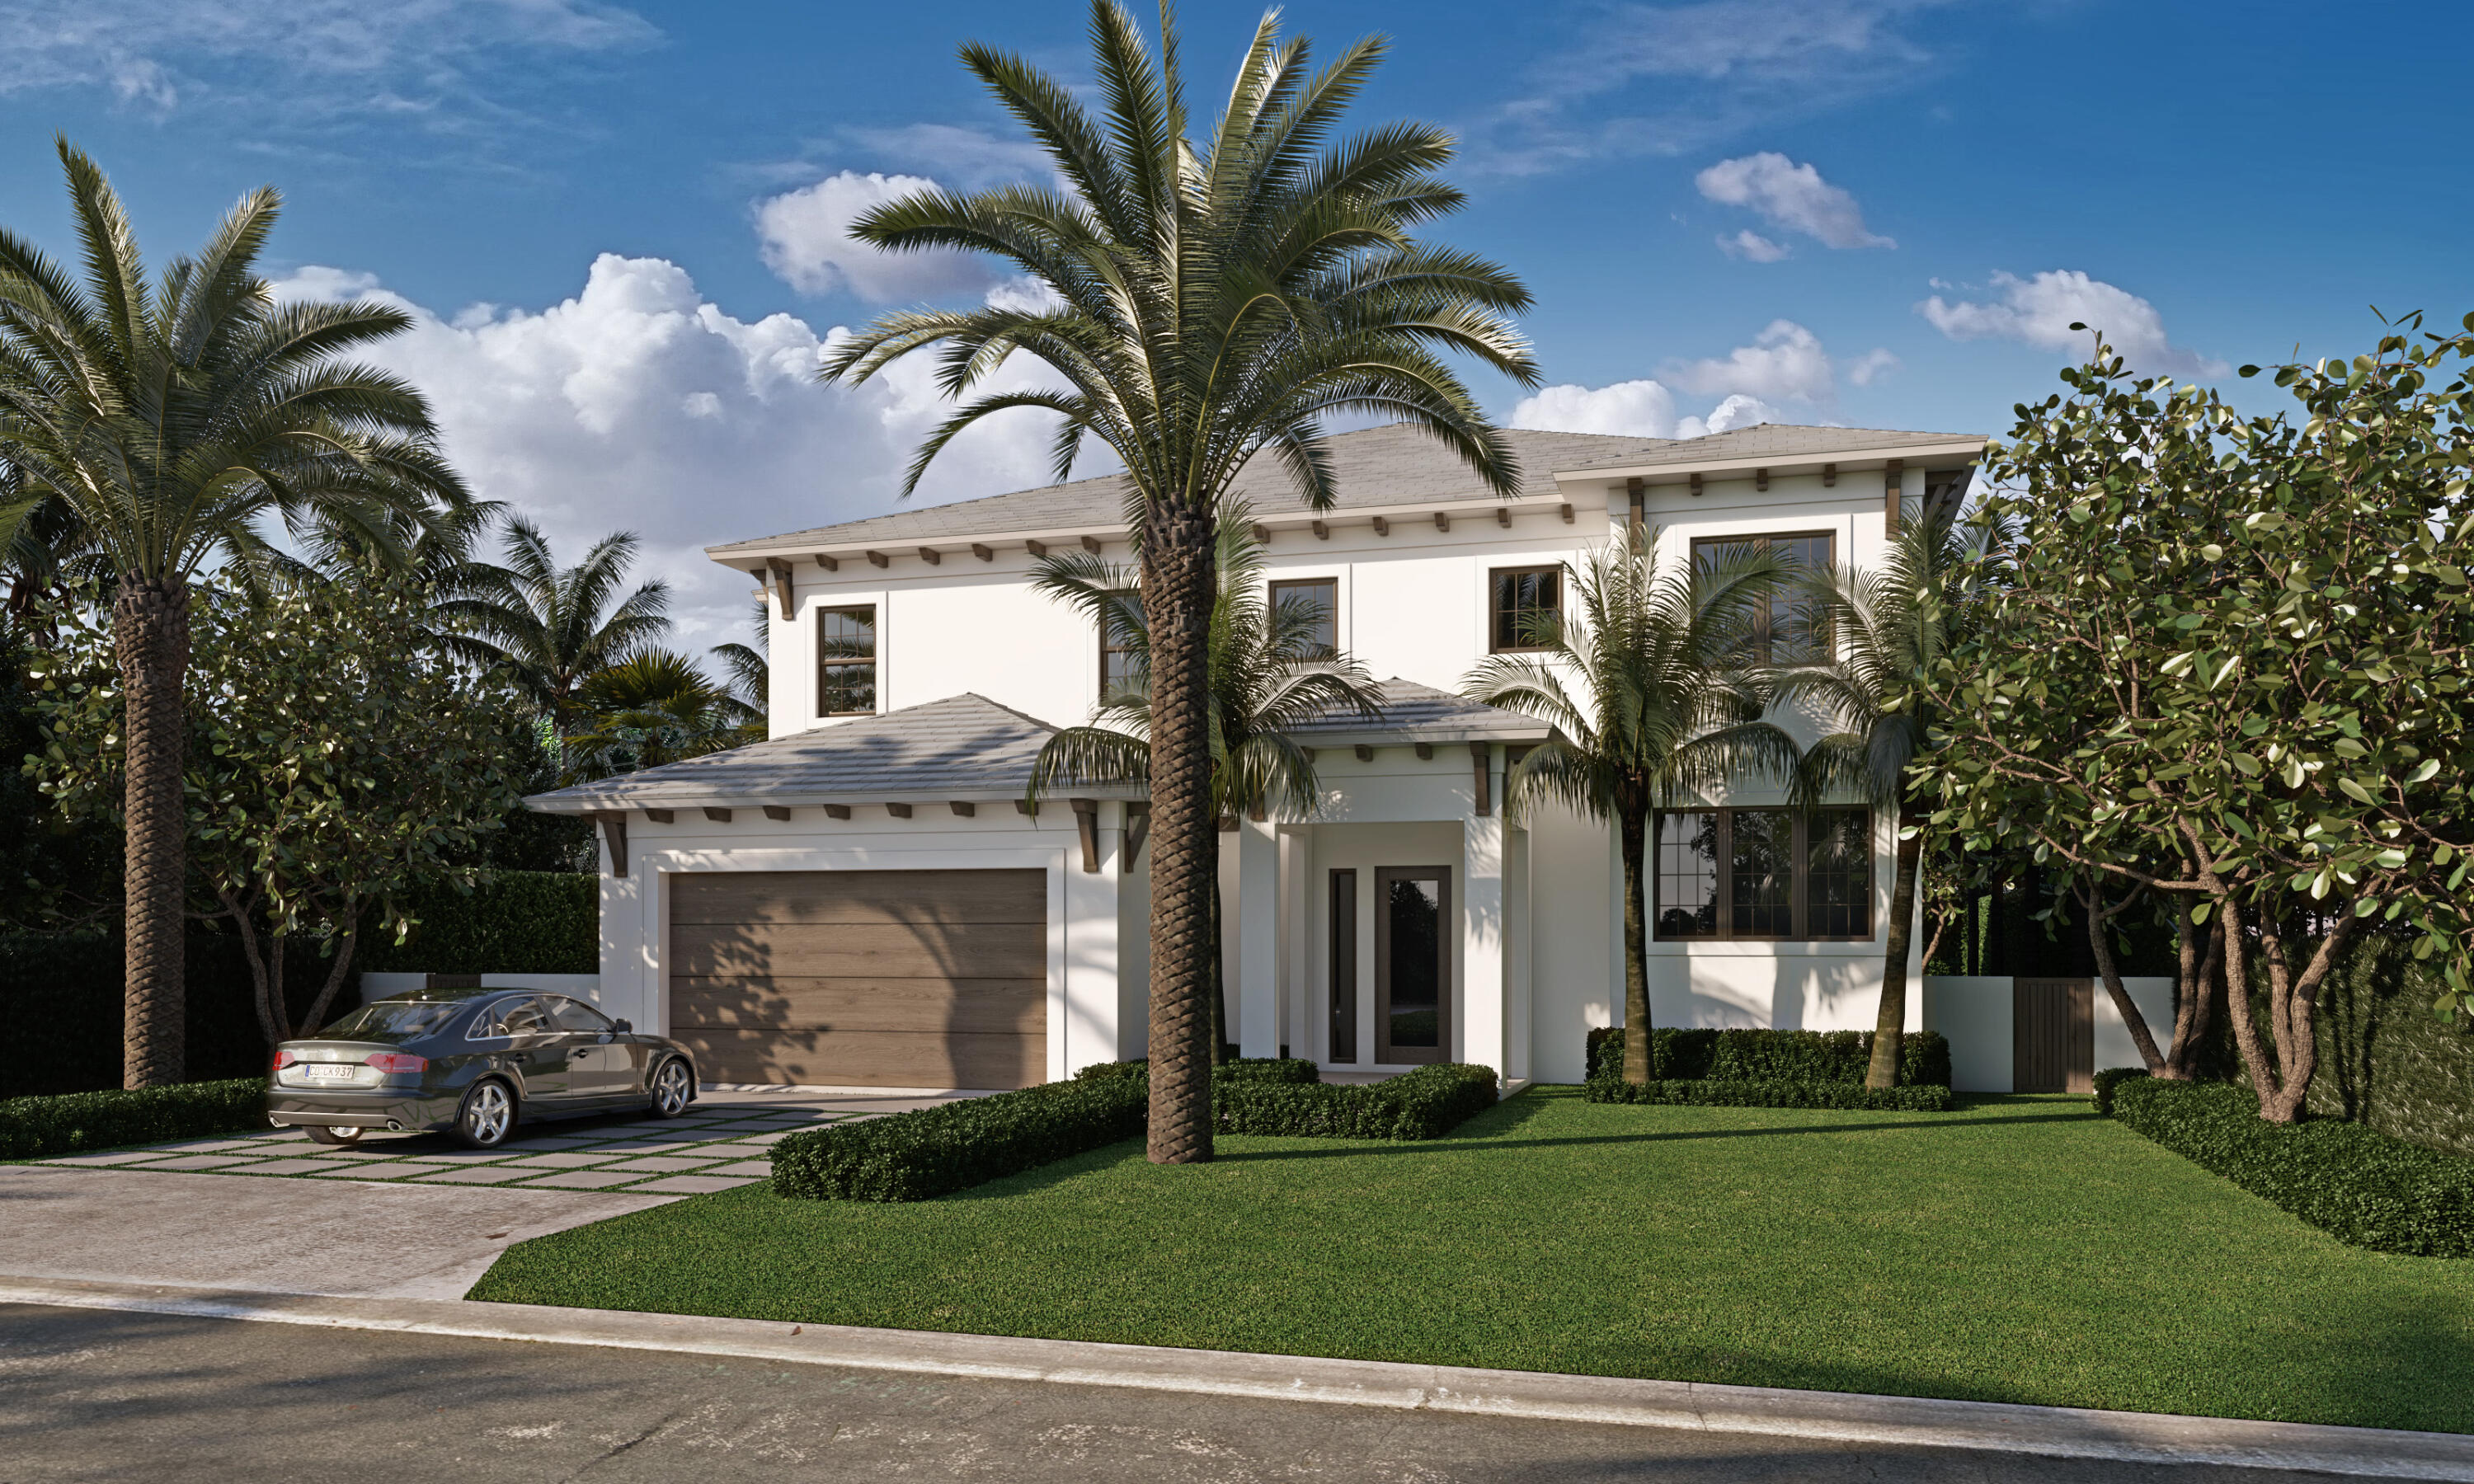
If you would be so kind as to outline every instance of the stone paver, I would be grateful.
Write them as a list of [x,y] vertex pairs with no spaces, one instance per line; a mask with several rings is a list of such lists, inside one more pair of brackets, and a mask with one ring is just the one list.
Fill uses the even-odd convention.
[[753,1183],[753,1178],[712,1175],[676,1175],[630,1187],[636,1191],[688,1194],[711,1193]]
[[152,1148],[63,1156],[39,1161],[46,1164],[68,1165],[104,1165],[124,1164],[143,1161],[153,1161],[162,1158],[159,1150]]
[[701,1157],[762,1157],[769,1154],[769,1146],[736,1140],[728,1142],[703,1145],[696,1148],[696,1154]]
[[577,1189],[599,1189],[626,1183],[640,1177],[626,1172],[567,1170],[549,1174],[525,1182],[525,1187],[552,1187]]
[[714,1163],[712,1160],[676,1157],[656,1157],[630,1161],[606,1167],[616,1169],[646,1173],[669,1173],[701,1168]]
[[234,1160],[229,1156],[206,1155],[191,1155],[155,1161],[148,1167],[157,1169],[199,1171],[220,1169],[247,1161]]
[[532,1172],[521,1167],[498,1165],[452,1169],[411,1177],[415,1183],[472,1185],[502,1185],[523,1178]]
[[311,1159],[253,1161],[244,1166],[228,1167],[226,1172],[236,1173],[284,1175],[323,1174],[340,1167],[333,1162]]
[[624,1155],[657,1155],[695,1146],[696,1140],[672,1139],[657,1141],[628,1141],[602,1146],[605,1152],[614,1157]]
[[731,1176],[743,1175],[768,1179],[773,1171],[769,1161],[744,1161],[722,1165],[707,1173],[721,1176]]
[[530,1155],[507,1161],[509,1165],[552,1168],[591,1165],[610,1162],[608,1155],[572,1152],[554,1152]]

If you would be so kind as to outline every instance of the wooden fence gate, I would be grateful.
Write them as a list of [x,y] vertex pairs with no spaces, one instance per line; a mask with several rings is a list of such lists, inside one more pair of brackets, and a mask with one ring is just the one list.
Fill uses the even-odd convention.
[[2093,1060],[2093,981],[2085,978],[2020,978],[2014,980],[2013,1084],[2015,1092],[2092,1092]]

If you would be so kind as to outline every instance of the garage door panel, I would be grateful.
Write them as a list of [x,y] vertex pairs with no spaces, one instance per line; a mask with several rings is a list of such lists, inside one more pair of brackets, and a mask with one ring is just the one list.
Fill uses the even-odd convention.
[[[819,892],[812,879],[817,873],[721,873],[688,874],[674,878],[671,899],[672,923],[760,924],[934,925],[1044,924],[1048,914],[1045,873],[1020,870],[834,872],[831,891]],[[922,876],[934,878],[934,892],[922,891]]]
[[1011,1089],[1043,1080],[1041,1041],[1030,1037],[964,1033],[756,1031],[713,1028],[674,1031],[674,1037],[689,1047],[705,1080],[735,1083],[982,1089]]
[[966,1033],[1042,1034],[1045,1026],[1045,980],[1036,978],[951,980],[793,977],[763,979],[673,979],[671,1017],[674,1027],[815,1030],[910,1031],[943,1029]]
[[671,950],[676,973],[692,977],[786,976],[829,972],[881,978],[1011,978],[1046,975],[1045,928],[1027,931],[1019,924],[969,925],[938,929],[899,925],[740,924],[674,924]]

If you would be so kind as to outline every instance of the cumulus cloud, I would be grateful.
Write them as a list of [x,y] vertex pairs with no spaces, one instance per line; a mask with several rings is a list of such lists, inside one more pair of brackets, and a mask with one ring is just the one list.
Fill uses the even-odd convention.
[[2076,322],[2101,333],[2134,369],[2177,375],[2215,378],[2228,373],[2228,364],[2170,342],[2160,314],[2148,300],[2077,271],[2050,271],[2024,279],[2008,273],[1994,273],[1988,285],[2001,296],[1996,301],[1946,300],[1939,293],[1919,303],[1916,310],[1946,336],[1953,340],[2006,339],[2076,356],[2088,352],[2093,343],[2088,331],[2070,328]]
[[1856,199],[1843,188],[1828,183],[1811,163],[1799,164],[1777,152],[1765,152],[1721,161],[1699,172],[1694,180],[1701,196],[1714,203],[1747,208],[1777,227],[1813,238],[1833,249],[1895,248],[1895,241],[1868,230]]
[[1737,393],[1724,397],[1706,416],[1677,415],[1674,392],[1657,379],[1639,379],[1594,389],[1571,384],[1547,387],[1516,404],[1510,426],[1543,430],[1668,439],[1689,439],[1747,426],[1787,420],[1783,411],[1757,397]]
[[760,201],[754,211],[764,262],[780,277],[806,294],[845,291],[875,303],[983,293],[994,279],[986,264],[974,254],[948,250],[890,254],[850,237],[850,226],[875,207],[909,196],[940,188],[935,180],[924,177],[844,170],[811,184]]
[[[924,362],[904,364],[864,387],[819,387],[813,378],[822,353],[845,330],[816,328],[788,313],[741,322],[702,298],[687,272],[664,259],[600,255],[576,296],[539,311],[474,306],[449,318],[392,295],[371,275],[327,267],[304,268],[279,286],[289,298],[378,298],[407,309],[416,324],[370,358],[410,378],[430,396],[450,456],[479,496],[506,500],[542,523],[564,554],[617,529],[643,537],[646,571],[673,583],[681,643],[697,648],[744,634],[750,583],[705,559],[704,545],[852,519],[896,509],[901,475],[922,434],[948,411]],[[1023,413],[1004,415],[960,437],[932,467],[917,503],[974,496],[1045,483],[1052,419]],[[1007,371],[1003,386],[1033,385],[1036,371]]]
[[1903,364],[1898,356],[1883,347],[1876,347],[1847,366],[1843,373],[1847,382],[1859,387],[1864,387],[1899,370]]
[[1720,250],[1728,254],[1758,263],[1766,263],[1778,261],[1789,255],[1789,249],[1750,229],[1742,229],[1731,236],[1722,233],[1715,240]]
[[1671,363],[1661,372],[1676,385],[1698,394],[1742,393],[1767,401],[1797,400],[1820,404],[1831,402],[1834,392],[1832,365],[1816,335],[1799,323],[1780,318],[1763,328],[1750,346],[1736,347],[1724,357]]
[[[1798,420],[1828,422],[1838,378],[1867,386],[1901,364],[1886,348],[1874,348],[1840,369],[1811,331],[1790,320],[1774,320],[1747,346],[1735,347],[1725,356],[1663,363],[1658,377],[1623,381],[1597,388],[1567,384],[1547,387],[1516,403],[1512,426],[1560,431],[1686,439],[1760,423]],[[1679,414],[1678,393],[1721,398],[1707,415]],[[1792,418],[1780,403],[1801,404],[1805,411]]]

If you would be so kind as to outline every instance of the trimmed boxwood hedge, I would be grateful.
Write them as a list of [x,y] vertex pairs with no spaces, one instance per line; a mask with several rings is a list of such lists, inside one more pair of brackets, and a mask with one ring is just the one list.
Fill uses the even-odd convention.
[[0,1160],[29,1160],[179,1138],[258,1131],[266,1128],[264,1076],[137,1089],[114,1089],[0,1100]]
[[[1863,1083],[1868,1067],[1874,1033],[1658,1027],[1651,1030],[1651,1078],[1655,1081],[1702,1079],[1760,1082]],[[1918,1031],[1902,1037],[1902,1086],[1936,1085],[1948,1089],[1952,1077],[1949,1042],[1939,1032]],[[1616,1026],[1589,1032],[1587,1063],[1590,1078],[1621,1078],[1626,1031]]]
[[1933,1084],[1912,1084],[1885,1089],[1870,1089],[1858,1082],[1738,1078],[1666,1079],[1633,1085],[1615,1077],[1596,1077],[1587,1084],[1585,1097],[1594,1103],[1922,1112],[1949,1112],[1956,1105],[1950,1088]]
[[2150,1075],[2144,1067],[2112,1067],[2097,1071],[2092,1078],[2092,1098],[2094,1110],[2100,1114],[2112,1114],[2115,1089],[2124,1081]]
[[[1067,1081],[792,1135],[772,1147],[773,1190],[790,1198],[906,1202],[931,1199],[1144,1134],[1148,1110],[1148,1065],[1136,1061],[1095,1065]],[[1432,1065],[1376,1085],[1322,1085],[1314,1063],[1286,1058],[1231,1061],[1213,1070],[1215,1114],[1222,1133],[1407,1140],[1436,1137],[1497,1100],[1492,1069],[1458,1065]]]
[[2259,1117],[2257,1099],[2248,1087],[2234,1083],[2193,1083],[2136,1076],[2119,1079],[2109,1087],[2112,1115],[2138,1133],[2352,1246],[2403,1255],[2455,1257],[2474,1256],[2474,1161],[2407,1142],[2362,1124],[2316,1118],[2292,1126],[2271,1125]]

